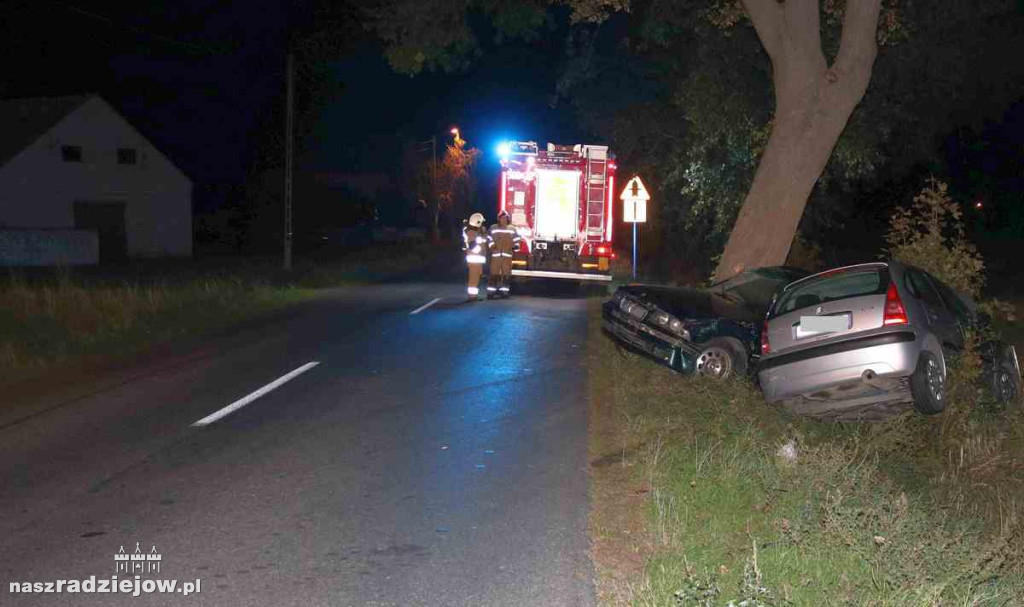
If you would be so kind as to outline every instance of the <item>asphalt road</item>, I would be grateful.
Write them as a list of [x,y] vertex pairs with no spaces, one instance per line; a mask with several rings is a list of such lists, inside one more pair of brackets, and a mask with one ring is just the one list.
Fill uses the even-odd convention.
[[[0,406],[0,604],[5,605],[508,605],[594,605],[586,525],[588,509],[586,371],[582,358],[586,329],[585,299],[534,296],[465,305],[460,284],[387,284],[337,290],[287,316],[253,326],[185,352],[35,401]],[[200,592],[191,594],[19,594],[10,592],[10,583],[126,578],[114,557],[120,548],[132,553],[160,553],[160,571],[139,578],[199,582]],[[294,371],[295,377],[206,426],[194,423]],[[410,313],[437,298],[442,299],[416,314]]]

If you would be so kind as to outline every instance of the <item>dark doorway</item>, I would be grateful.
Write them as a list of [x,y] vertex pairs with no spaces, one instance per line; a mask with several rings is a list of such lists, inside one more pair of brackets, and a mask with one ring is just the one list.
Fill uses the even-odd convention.
[[101,264],[121,262],[127,260],[127,247],[125,213],[125,204],[113,202],[74,202],[74,217],[75,229],[86,230],[95,230],[98,236],[99,248],[99,260]]

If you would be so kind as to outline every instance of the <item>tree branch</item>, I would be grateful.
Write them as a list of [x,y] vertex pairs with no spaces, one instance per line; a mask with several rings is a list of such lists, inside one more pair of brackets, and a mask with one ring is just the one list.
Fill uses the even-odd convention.
[[777,0],[742,0],[743,5],[754,27],[761,42],[770,58],[774,62],[781,51],[783,23],[783,10]]
[[847,2],[843,24],[840,48],[831,72],[830,80],[837,79],[843,91],[843,97],[852,100],[854,106],[861,99],[867,88],[877,53],[877,31],[881,0],[856,0]]
[[783,32],[786,50],[795,52],[792,56],[787,56],[786,61],[811,66],[816,70],[823,70],[827,66],[821,46],[819,0],[786,0],[781,4],[783,13]]

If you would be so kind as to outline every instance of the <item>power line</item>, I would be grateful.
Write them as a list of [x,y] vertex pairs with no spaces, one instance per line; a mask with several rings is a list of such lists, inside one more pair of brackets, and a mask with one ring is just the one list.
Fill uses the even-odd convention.
[[225,49],[216,49],[212,46],[183,41],[159,34],[148,32],[138,27],[126,25],[111,18],[59,0],[49,0],[53,4],[59,6],[73,13],[106,23],[108,26],[143,37],[162,42],[188,50],[196,54],[220,54]]

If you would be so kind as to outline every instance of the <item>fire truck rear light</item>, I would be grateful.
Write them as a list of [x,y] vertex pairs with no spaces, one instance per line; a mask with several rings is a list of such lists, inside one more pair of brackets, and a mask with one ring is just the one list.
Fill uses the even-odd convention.
[[519,266],[524,266],[528,263],[524,260],[513,260],[511,264]]
[[585,263],[581,264],[583,268],[587,269],[591,269],[598,268],[598,264],[590,263]]
[[597,254],[599,255],[603,255],[608,253],[608,248],[604,246],[598,246],[596,250]]

